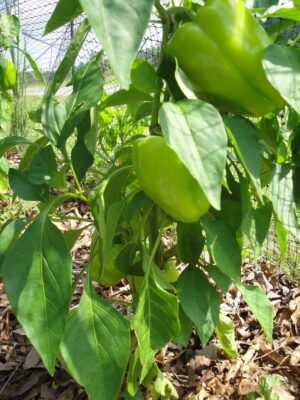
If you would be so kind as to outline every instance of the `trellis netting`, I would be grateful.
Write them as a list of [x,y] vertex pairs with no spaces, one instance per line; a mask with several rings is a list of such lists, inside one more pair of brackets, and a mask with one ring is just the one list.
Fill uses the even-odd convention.
[[[64,56],[74,32],[80,21],[80,18],[45,36],[43,35],[46,24],[57,4],[57,0],[0,0],[0,12],[18,16],[21,26],[20,47],[27,51],[37,63],[47,82],[48,81]],[[36,80],[29,65],[23,57],[18,54],[18,69],[22,77],[22,85],[20,92],[23,100],[32,106],[35,100],[37,105],[45,90],[44,86]],[[145,58],[153,65],[157,64],[159,47],[162,36],[162,27],[156,16],[153,15],[140,48],[139,57]],[[93,32],[90,32],[78,56],[75,67],[86,62],[102,49]],[[269,235],[262,250],[260,259],[281,264],[281,259],[274,228]],[[294,238],[290,237],[285,261],[290,268],[299,269],[300,261],[300,245]],[[110,94],[119,88],[107,61],[103,60],[102,65],[106,81],[105,91]],[[264,0],[247,0],[248,6],[265,6]],[[252,258],[252,251],[249,246],[246,246],[244,255],[245,259]],[[64,85],[57,94],[63,96],[71,89]],[[296,36],[299,32],[299,25],[292,28],[292,36]],[[285,4],[289,0],[281,0],[280,4]]]

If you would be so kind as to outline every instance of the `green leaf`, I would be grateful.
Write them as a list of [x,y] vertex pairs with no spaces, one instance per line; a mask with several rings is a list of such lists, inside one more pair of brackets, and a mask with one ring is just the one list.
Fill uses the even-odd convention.
[[57,173],[57,166],[56,161],[55,154],[51,145],[48,145],[40,150],[34,157],[29,168],[28,173],[28,177],[30,182],[35,185],[47,184],[50,185],[53,179]]
[[33,159],[40,150],[42,148],[46,145],[48,144],[49,140],[48,138],[43,136],[35,141],[33,144],[29,145],[19,164],[19,170],[24,171],[28,170],[31,163]]
[[24,200],[33,201],[46,201],[49,196],[48,190],[49,192],[49,187],[45,184],[40,185],[36,185],[30,182],[28,172],[13,169],[9,169],[9,183],[11,188],[17,196]]
[[47,110],[47,104],[51,98],[51,97],[59,88],[63,83],[67,77],[73,66],[87,35],[90,30],[90,26],[86,19],[81,22],[76,31],[70,42],[69,46],[65,55],[59,66],[55,72],[51,81],[49,84],[47,91],[44,97],[43,105],[42,120],[44,125],[43,119],[44,119],[43,115]]
[[272,6],[263,13],[260,17],[261,19],[268,18],[280,18],[289,19],[295,21],[300,22],[300,9],[297,7],[290,7]]
[[153,4],[153,0],[133,0],[129,1],[109,0],[80,0],[81,5],[87,16],[89,21],[95,32],[97,37],[108,56],[109,61],[116,76],[126,88],[130,80],[130,69],[138,51],[141,42],[149,22]]
[[91,112],[87,111],[84,118],[80,123],[77,128],[77,140],[75,145],[72,150],[71,154],[71,158],[74,169],[79,182],[83,180],[89,168],[93,165],[94,159],[94,153],[91,153],[86,143],[88,136],[92,130],[96,136],[98,132],[91,126],[91,120],[90,113]]
[[71,251],[71,250],[79,238],[82,233],[86,228],[87,227],[84,227],[80,229],[69,230],[64,232],[63,235],[64,239],[69,250]]
[[16,43],[19,36],[20,28],[20,24],[19,20],[16,16],[0,13],[0,48],[2,48],[6,49],[13,46]]
[[281,261],[284,261],[288,244],[288,232],[277,218],[275,218],[275,224],[276,234],[280,250]]
[[234,359],[238,357],[238,354],[235,339],[235,335],[234,324],[232,320],[223,314],[221,312],[219,315],[219,320],[215,330],[218,339],[224,352],[230,357]]
[[300,113],[300,102],[299,98],[300,88],[300,51],[298,48],[278,45],[271,45],[266,49],[263,60],[263,65],[268,79],[272,85],[276,88],[287,103],[299,113]]
[[73,20],[80,15],[83,11],[80,4],[79,0],[59,0],[50,18],[47,23],[45,28],[44,35],[46,35]]
[[0,235],[0,273],[1,271],[5,256],[9,249],[16,240],[25,226],[26,222],[26,218],[21,218],[14,220],[7,224],[1,232]]
[[[262,376],[259,378],[258,385],[260,390],[259,390],[264,400],[279,400],[284,397],[281,395],[285,394],[281,391],[283,384],[283,377],[277,374],[273,374],[271,375]],[[278,391],[278,393],[276,389],[280,389]],[[290,396],[286,393],[289,398]]]
[[222,272],[236,282],[240,282],[241,258],[241,250],[235,236],[235,232],[222,220],[211,220],[207,217],[202,217],[201,222],[206,232],[207,240],[207,245],[215,263]]
[[178,318],[178,301],[175,296],[158,287],[151,272],[144,278],[134,319],[132,323],[132,327],[136,332],[138,340],[140,352],[140,359],[143,367],[141,377],[141,381],[145,378],[151,367],[153,362],[153,358],[156,352],[170,340],[178,334],[180,328]]
[[255,209],[253,208],[250,209],[244,219],[242,224],[242,228],[243,232],[248,238],[253,251],[255,260],[259,257],[262,246],[265,239],[269,231],[271,220],[272,212],[273,210],[271,201],[266,204],[266,205]]
[[277,164],[273,174],[269,188],[269,194],[273,204],[273,208],[276,215],[279,220],[286,230],[293,234],[300,241],[300,230],[298,221],[296,215],[296,207],[294,202],[293,193],[293,184],[292,173],[293,171],[291,166],[287,164]]
[[145,60],[141,59],[136,59],[132,65],[131,74],[131,81],[134,87],[139,90],[146,93],[153,93],[160,89],[159,88],[158,79],[154,67],[150,63]]
[[187,267],[180,276],[177,283],[178,295],[181,305],[185,313],[188,317],[195,325],[196,329],[201,341],[203,347],[206,345],[213,333],[218,322],[220,303],[218,295],[214,288],[209,283],[205,275],[197,268]]
[[19,51],[25,56],[31,67],[36,77],[41,83],[45,85],[46,83],[46,82],[43,75],[34,59],[33,59],[29,53],[22,49],[18,47],[17,46],[18,51]]
[[157,377],[152,387],[152,394],[154,390],[154,395],[159,396],[159,398],[166,399],[171,399],[169,398],[175,399],[173,398],[178,399],[178,394],[174,386],[173,385],[160,370],[157,366]]
[[138,103],[146,101],[152,101],[153,99],[150,95],[139,90],[134,87],[135,86],[130,85],[128,90],[122,89],[114,93],[108,97],[103,101],[101,105],[101,109],[108,107],[113,107],[125,104],[129,105],[130,104]]
[[267,296],[262,288],[258,286],[246,285],[238,284],[238,288],[240,291],[245,301],[248,305],[251,311],[260,324],[270,343],[272,343],[273,322],[272,311],[272,306]]
[[192,334],[193,327],[193,323],[188,317],[184,311],[181,305],[179,305],[179,314],[178,314],[180,325],[180,329],[179,333],[176,337],[172,339],[172,341],[181,345],[185,347],[189,346],[188,345],[189,340]]
[[61,232],[47,219],[47,213],[41,213],[34,221],[20,238],[12,246],[5,258],[2,270],[5,290],[13,310],[18,320],[21,324],[27,336],[40,355],[49,373],[53,375],[55,371],[55,360],[60,342],[64,331],[72,293],[71,280],[72,261]]
[[206,265],[205,268],[211,277],[222,291],[223,293],[227,293],[230,288],[231,284],[232,283],[230,278],[225,274],[215,265]]
[[128,373],[126,381],[127,381],[126,386],[127,391],[130,396],[130,398],[136,394],[138,387],[140,372],[142,367],[139,356],[139,348],[137,347],[134,353],[131,357],[129,365]]
[[21,144],[29,145],[33,143],[29,140],[23,137],[14,136],[10,136],[0,140],[0,158],[8,151],[12,148]]
[[9,189],[8,176],[7,172],[2,169],[0,165],[0,198],[2,194],[6,194],[7,193]]
[[204,193],[214,208],[220,209],[221,193],[222,183],[225,167],[227,151],[227,135],[220,115],[214,107],[207,103],[197,100],[186,100],[175,104],[171,103],[165,103],[161,109],[159,118],[164,137],[168,145],[175,150],[179,157],[189,170],[192,175],[197,179]]
[[198,261],[204,247],[205,243],[205,239],[202,232],[202,227],[199,222],[188,224],[178,223],[176,233],[177,231],[177,252],[179,257],[182,262],[187,264],[196,265]]
[[129,324],[119,312],[97,295],[91,283],[87,281],[78,307],[71,312],[67,322],[65,333],[60,346],[61,354],[69,372],[79,384],[83,386],[90,397],[94,400],[108,400],[117,399],[120,391],[129,358],[131,347]]
[[228,131],[229,137],[236,151],[236,152],[256,189],[260,201],[263,202],[260,178],[260,167],[261,159],[258,133],[254,125],[249,121],[241,117],[236,117],[230,118],[226,117],[224,120]]

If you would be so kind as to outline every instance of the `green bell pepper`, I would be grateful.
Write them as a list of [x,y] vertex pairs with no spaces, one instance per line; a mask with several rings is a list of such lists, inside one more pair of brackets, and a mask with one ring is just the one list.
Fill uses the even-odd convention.
[[279,94],[268,81],[262,65],[262,59],[264,51],[272,42],[267,34],[244,5],[243,0],[207,0],[204,6],[200,8],[195,21],[185,23],[178,28],[167,45],[167,51],[172,55],[177,58],[179,66],[190,80],[197,96],[211,103],[222,110],[236,113],[260,116],[284,105],[284,101]]
[[5,59],[1,59],[0,62],[0,89],[5,90],[12,89],[15,87],[16,81],[16,70],[14,65],[12,61],[10,60]]
[[156,203],[169,215],[177,221],[188,223],[198,221],[200,217],[208,211],[210,205],[199,184],[179,158],[175,151],[168,146],[162,137],[156,136],[152,136],[145,138],[136,140],[133,146],[133,164],[139,184],[148,197]]

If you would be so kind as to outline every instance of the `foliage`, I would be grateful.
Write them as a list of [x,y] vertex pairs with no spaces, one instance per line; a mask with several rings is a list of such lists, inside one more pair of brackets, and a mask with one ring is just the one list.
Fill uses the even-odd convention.
[[[272,308],[266,295],[259,286],[243,285],[241,281],[241,257],[244,239],[250,240],[254,255],[258,254],[270,227],[271,218],[275,219],[277,236],[283,255],[286,248],[287,231],[299,239],[300,231],[296,212],[300,197],[299,178],[300,165],[299,150],[299,52],[296,39],[290,46],[271,44],[261,56],[261,73],[277,96],[285,100],[282,107],[259,117],[248,115],[237,103],[237,115],[229,112],[227,99],[217,98],[220,109],[197,97],[188,68],[185,75],[176,61],[166,50],[167,43],[182,23],[190,23],[203,8],[199,1],[187,1],[184,7],[164,8],[159,1],[137,0],[129,2],[80,0],[75,8],[70,8],[67,0],[60,0],[46,28],[46,33],[63,25],[84,11],[87,19],[82,18],[63,59],[50,82],[40,108],[31,116],[40,126],[41,137],[33,141],[20,137],[6,137],[0,140],[0,156],[21,143],[27,149],[18,168],[10,168],[8,172],[9,185],[15,197],[39,203],[39,214],[6,225],[0,235],[0,268],[9,301],[25,332],[39,353],[50,374],[54,374],[56,358],[60,359],[74,378],[81,384],[92,399],[138,398],[142,384],[155,399],[177,397],[175,389],[158,368],[154,359],[155,353],[171,340],[186,344],[194,327],[203,347],[215,333],[225,353],[232,358],[237,358],[233,324],[220,310],[220,296],[235,285],[262,327],[268,341],[272,342]],[[94,229],[94,239],[89,260],[82,273],[86,270],[84,290],[78,306],[70,309],[71,298],[78,282],[72,282],[70,251],[64,237],[52,221],[58,206],[71,199],[82,201],[90,208]],[[132,159],[132,149],[148,134],[157,135],[196,185],[206,202],[205,210],[189,221],[172,213],[169,199],[175,194],[167,185],[172,178],[178,178],[176,168],[162,161],[167,152],[151,154],[142,172]],[[99,282],[110,271],[126,278],[131,290],[132,300],[128,309],[118,310],[95,292],[93,284],[95,257]],[[153,11],[163,23],[163,35],[157,67],[135,57]],[[92,26],[104,50],[76,70],[71,80],[72,92],[64,98],[57,98],[56,93],[68,76]],[[99,62],[106,55],[123,88],[111,95],[104,95],[105,78]],[[15,19],[7,18],[8,34],[1,37],[3,47],[13,45],[12,37],[18,26]],[[169,225],[177,234],[177,244],[166,249],[161,236]],[[184,270],[177,276],[167,274],[167,265],[175,261],[184,264]],[[152,190],[144,190],[140,172],[155,180]],[[251,26],[258,26],[240,0],[238,4]],[[176,198],[183,216],[187,211],[181,191]],[[249,43],[246,34],[238,47],[242,57]],[[296,21],[298,4],[285,17]],[[166,172],[169,177],[159,188],[155,185]],[[0,165],[0,172],[8,170],[5,163]],[[256,85],[255,76],[250,75],[251,85]],[[91,174],[90,184],[86,188],[85,181]],[[186,60],[193,64],[193,53]],[[222,23],[237,23],[235,18]],[[2,180],[0,188],[8,190]],[[212,55],[219,56],[213,46]]]

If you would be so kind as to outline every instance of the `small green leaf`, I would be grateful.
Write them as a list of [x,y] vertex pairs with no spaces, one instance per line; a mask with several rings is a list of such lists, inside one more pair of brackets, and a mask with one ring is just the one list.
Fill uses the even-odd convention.
[[217,285],[222,291],[223,293],[227,293],[232,283],[231,279],[225,274],[215,265],[208,265],[204,267]]
[[93,165],[94,159],[94,153],[91,153],[86,143],[87,138],[91,131],[97,136],[98,132],[91,126],[91,120],[90,113],[91,112],[87,111],[84,118],[77,127],[77,140],[75,145],[72,150],[71,154],[71,158],[74,169],[79,182],[83,180],[89,168]]
[[234,324],[232,320],[223,314],[221,312],[219,315],[219,320],[215,330],[218,339],[222,347],[222,348],[227,355],[232,358],[237,358],[238,354],[236,345],[235,340],[235,335]]
[[263,65],[268,79],[272,85],[276,88],[287,103],[299,113],[300,113],[300,102],[299,98],[300,88],[300,49],[294,47],[277,45],[273,44],[266,49],[263,60]]
[[257,131],[254,125],[248,120],[241,117],[236,117],[230,118],[226,117],[224,120],[228,131],[229,137],[245,169],[249,175],[256,190],[260,201],[263,202],[260,178],[260,161],[261,157],[260,152],[259,139]]
[[284,261],[288,244],[288,232],[277,218],[275,218],[275,224],[276,234],[280,250],[281,260],[282,261]]
[[178,294],[181,306],[188,317],[195,325],[203,347],[205,346],[212,335],[218,322],[220,303],[218,295],[214,288],[209,283],[205,275],[197,268],[187,267],[180,276],[177,283]]
[[14,136],[10,136],[0,140],[0,158],[8,151],[12,148],[19,145],[31,145],[32,143],[31,141],[23,137]]
[[160,110],[159,121],[167,144],[174,150],[193,176],[198,182],[207,198],[214,208],[220,209],[222,182],[224,175],[227,151],[227,135],[220,115],[216,109],[210,104],[197,100],[187,100],[176,103],[165,103]]
[[13,15],[9,15],[2,13],[0,13],[0,48],[2,48],[6,49],[15,45],[19,36],[20,28],[20,23],[19,19],[15,16]]
[[177,252],[179,257],[182,262],[187,264],[196,265],[198,261],[204,247],[205,243],[205,239],[202,232],[202,228],[201,223],[198,222],[189,224],[178,223],[176,233],[177,231]]
[[255,209],[253,208],[250,209],[247,214],[244,218],[242,225],[242,229],[244,233],[248,238],[253,251],[255,260],[259,257],[262,246],[265,239],[269,231],[271,220],[272,212],[273,210],[271,201],[266,204],[266,205]]
[[110,400],[118,398],[126,369],[131,349],[131,345],[129,325],[122,315],[104,300],[97,295],[88,279],[85,286],[79,305],[74,311],[70,313],[65,332],[60,347],[61,354],[69,372],[79,384],[84,387],[88,395],[94,400]]
[[178,301],[175,296],[158,287],[151,272],[144,278],[134,319],[132,323],[132,327],[136,332],[138,340],[140,352],[140,359],[143,367],[141,377],[141,381],[145,378],[151,367],[153,362],[153,358],[156,352],[170,340],[178,334],[180,327],[178,319]]
[[12,246],[5,258],[2,270],[5,289],[10,303],[17,318],[29,339],[39,353],[49,373],[53,375],[55,371],[55,360],[60,342],[64,331],[72,293],[71,280],[71,274],[72,264],[69,252],[61,233],[47,218],[47,213],[44,212],[38,216],[25,232]]
[[150,63],[145,60],[141,59],[136,59],[132,65],[131,74],[131,81],[134,87],[139,90],[146,93],[153,93],[160,89],[159,88],[158,79],[154,67]]
[[254,315],[260,324],[270,343],[272,343],[273,322],[272,311],[272,306],[267,296],[262,288],[258,286],[246,285],[238,284],[238,288],[242,294],[245,301],[248,305],[251,311]]
[[188,317],[184,311],[181,305],[179,305],[179,313],[180,331],[178,335],[174,338],[171,340],[185,347],[187,347],[189,341],[192,334],[193,327],[193,323]]
[[201,222],[206,232],[207,240],[207,245],[215,263],[222,272],[236,282],[240,282],[241,258],[241,249],[236,239],[235,232],[223,220],[212,220],[207,217],[202,217]]
[[300,241],[300,230],[299,225],[296,214],[296,207],[294,202],[293,191],[293,180],[292,175],[293,169],[291,165],[287,164],[283,164],[281,165],[277,164],[272,176],[271,183],[269,187],[269,194],[273,204],[273,208],[276,215],[278,219],[286,230],[293,234]]

